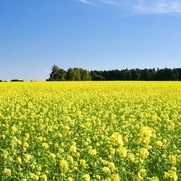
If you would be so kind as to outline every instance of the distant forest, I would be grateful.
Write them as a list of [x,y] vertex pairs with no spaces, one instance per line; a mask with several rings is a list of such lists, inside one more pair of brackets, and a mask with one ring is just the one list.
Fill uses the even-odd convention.
[[181,68],[176,68],[172,69],[168,68],[160,69],[145,69],[137,69],[139,68],[133,69],[127,69],[117,70],[119,69],[111,70],[106,70],[102,71],[94,70],[90,71],[80,68],[69,68],[67,71],[61,68],[60,69],[57,65],[53,65],[51,70],[50,77],[45,81],[85,81],[89,80],[96,81],[101,81],[106,80],[104,81],[123,80],[132,80],[153,81],[180,81],[181,79]]

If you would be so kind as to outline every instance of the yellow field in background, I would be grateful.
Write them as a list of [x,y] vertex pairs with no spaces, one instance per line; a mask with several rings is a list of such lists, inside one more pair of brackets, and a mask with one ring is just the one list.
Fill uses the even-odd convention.
[[42,181],[50,181],[54,180],[59,181],[95,181],[97,180],[104,181],[176,181],[181,179],[181,82],[91,82],[62,82],[0,83],[0,180],[25,181],[39,180]]

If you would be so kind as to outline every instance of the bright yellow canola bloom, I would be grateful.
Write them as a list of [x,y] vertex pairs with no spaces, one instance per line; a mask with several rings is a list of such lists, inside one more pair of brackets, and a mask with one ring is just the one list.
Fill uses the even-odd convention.
[[178,181],[181,177],[181,152],[180,148],[181,142],[181,82],[123,82],[119,81],[109,82],[95,82],[91,81],[87,82],[78,82],[48,82],[0,83],[0,138],[1,142],[0,147],[0,172],[1,180],[59,180],[63,181],[92,180],[108,181],[131,180],[143,180],[154,181],[171,180]]

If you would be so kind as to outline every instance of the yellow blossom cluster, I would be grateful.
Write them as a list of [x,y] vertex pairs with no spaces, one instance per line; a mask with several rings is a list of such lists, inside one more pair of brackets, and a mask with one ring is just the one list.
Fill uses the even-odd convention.
[[32,82],[10,83],[6,82],[0,83],[0,180],[4,181],[8,180],[29,181],[109,181],[181,181],[181,176],[181,82],[123,82],[119,81],[109,82],[96,82],[92,81],[86,82],[74,82]]

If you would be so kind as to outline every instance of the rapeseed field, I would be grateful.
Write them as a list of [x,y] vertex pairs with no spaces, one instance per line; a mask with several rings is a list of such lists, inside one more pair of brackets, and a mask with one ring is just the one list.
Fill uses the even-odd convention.
[[36,180],[43,181],[177,181],[181,180],[181,82],[106,82],[51,82],[11,83],[0,83],[0,180],[5,181],[32,181]]

